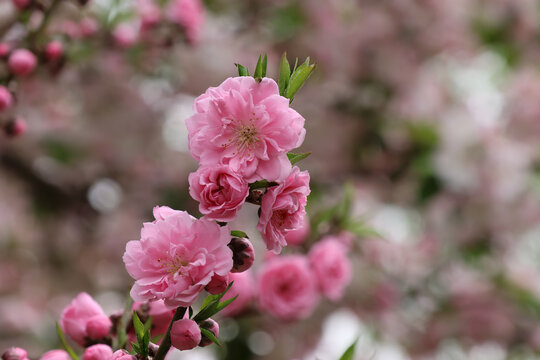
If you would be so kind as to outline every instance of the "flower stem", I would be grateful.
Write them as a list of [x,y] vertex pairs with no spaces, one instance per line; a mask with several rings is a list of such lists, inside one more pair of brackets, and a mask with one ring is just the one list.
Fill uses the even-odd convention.
[[156,355],[153,360],[164,360],[171,346],[171,338],[170,334],[173,323],[183,317],[186,311],[186,307],[178,307],[176,311],[163,338]]

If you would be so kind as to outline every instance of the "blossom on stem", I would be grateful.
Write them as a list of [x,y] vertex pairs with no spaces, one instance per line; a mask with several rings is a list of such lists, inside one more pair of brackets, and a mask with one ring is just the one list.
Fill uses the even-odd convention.
[[199,327],[197,323],[190,319],[181,319],[174,322],[171,329],[171,342],[172,346],[180,350],[189,350],[195,348],[201,341],[201,332]]

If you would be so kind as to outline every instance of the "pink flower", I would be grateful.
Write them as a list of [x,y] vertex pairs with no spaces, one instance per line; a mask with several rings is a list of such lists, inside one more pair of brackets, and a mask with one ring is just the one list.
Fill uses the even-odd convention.
[[11,50],[11,48],[9,44],[4,42],[1,42],[0,45],[0,58],[6,57],[9,53]]
[[7,109],[11,107],[13,102],[13,98],[11,92],[4,86],[0,85],[0,111],[6,110]]
[[44,354],[40,359],[41,360],[71,360],[71,358],[67,352],[63,350],[53,350]]
[[116,350],[118,351],[114,352],[112,357],[111,360],[135,360],[136,358],[128,353],[127,351],[123,350]]
[[4,126],[4,130],[7,135],[11,137],[15,137],[19,136],[23,134],[27,131],[28,126],[25,120],[21,117],[16,117],[16,118],[10,121]]
[[142,28],[146,29],[150,28],[158,24],[161,19],[161,10],[159,6],[155,4],[153,0],[139,0],[137,4],[137,11],[141,19]]
[[124,24],[119,25],[114,29],[112,34],[115,44],[123,48],[128,48],[135,45],[138,40],[138,30],[131,24]]
[[197,323],[190,319],[181,319],[174,322],[171,329],[171,342],[172,346],[180,350],[189,350],[195,348],[200,343],[201,339],[201,332]]
[[300,146],[305,137],[304,118],[289,106],[289,100],[279,95],[278,87],[275,81],[265,77],[260,83],[251,77],[236,77],[227,79],[220,86],[210,88],[195,100],[194,108],[195,114],[186,120],[191,155],[204,166],[214,166],[218,164],[228,165],[234,171],[241,174],[249,182],[264,179],[271,181],[284,179],[290,172],[291,166],[286,154],[290,150]]
[[87,37],[94,35],[97,32],[98,28],[98,24],[96,20],[95,19],[90,17],[86,17],[81,20],[79,26],[80,33],[84,36]]
[[200,40],[202,27],[205,20],[204,8],[201,0],[173,0],[169,6],[168,12],[170,20],[171,20],[177,23],[185,29],[187,40],[192,44],[196,43]]
[[[142,314],[152,318],[152,326],[151,331],[152,337],[165,334],[170,322],[173,319],[174,311],[165,306],[163,300],[159,300],[145,303],[135,303],[133,306],[133,310],[137,310],[139,314]],[[134,332],[129,335],[133,337],[134,342],[136,338]]]
[[145,223],[141,231],[141,240],[128,242],[123,259],[129,274],[136,280],[131,290],[131,296],[136,301],[158,300],[163,299],[167,307],[174,308],[181,306],[190,306],[215,274],[225,276],[233,266],[232,251],[226,246],[230,240],[230,229],[226,226],[221,227],[214,222],[204,219],[197,220],[186,212],[173,210],[167,207],[154,207],[155,222]]
[[21,76],[25,76],[33,72],[37,64],[37,59],[35,55],[30,51],[26,49],[18,49],[13,51],[9,58],[8,63],[10,70],[16,75]]
[[1,359],[4,360],[29,360],[27,352],[24,349],[16,347],[12,347],[7,350],[2,354]]
[[81,346],[85,346],[89,340],[100,340],[108,336],[112,325],[111,321],[104,313],[101,307],[94,300],[91,296],[84,292],[76,297],[69,306],[65,308],[61,316],[60,324],[64,333],[68,335]]
[[96,344],[98,345],[93,345],[87,348],[84,353],[82,360],[108,360],[112,358],[113,354],[113,352],[110,346],[103,344]]
[[229,280],[228,275],[222,276],[215,274],[212,278],[211,280],[205,288],[206,291],[213,295],[215,295],[223,293],[226,289],[229,283]]
[[301,225],[296,229],[288,231],[285,235],[285,240],[288,245],[299,245],[303,243],[305,239],[309,236],[310,230],[310,224],[309,219],[306,214],[303,219]]
[[259,300],[260,308],[276,317],[284,319],[299,319],[308,317],[313,311],[317,304],[319,299],[316,282],[310,269],[306,258],[299,255],[286,256],[276,257],[266,264],[261,271],[259,277]]
[[347,248],[336,238],[329,236],[316,243],[309,252],[309,258],[311,265],[316,277],[319,289],[326,297],[334,301],[339,300],[343,295],[344,289],[349,283],[351,279],[351,265],[347,255]]
[[200,202],[199,207],[199,211],[204,214],[210,220],[214,220],[226,222],[234,220],[242,206],[249,192],[249,187],[247,182],[238,174],[231,170],[228,166],[221,165],[210,166],[199,168],[196,172],[189,174],[189,182],[190,186],[189,191],[192,198]]
[[59,60],[63,53],[63,46],[61,42],[59,41],[51,41],[46,45],[45,50],[45,54],[48,60],[50,61],[54,61]]
[[224,296],[222,300],[227,300],[233,298],[234,296],[238,296],[235,300],[219,313],[223,315],[233,317],[243,312],[251,303],[255,294],[254,288],[255,284],[250,270],[240,273],[233,273],[229,274],[229,280],[234,283],[229,290]]
[[22,10],[26,8],[30,5],[32,0],[12,0],[12,3],[20,10]]
[[285,236],[288,232],[299,228],[304,225],[305,210],[305,206],[307,202],[307,196],[310,192],[309,183],[309,173],[306,171],[301,172],[298,167],[294,167],[290,175],[280,186],[270,187],[266,193],[262,196],[261,205],[261,211],[257,228],[266,244],[267,248],[275,253],[280,253],[282,247],[288,245]]

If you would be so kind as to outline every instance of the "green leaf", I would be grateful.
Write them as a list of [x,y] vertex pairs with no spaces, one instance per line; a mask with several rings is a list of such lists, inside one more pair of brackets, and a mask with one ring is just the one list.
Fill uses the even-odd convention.
[[74,351],[67,343],[65,339],[65,337],[61,328],[59,324],[57,322],[56,325],[56,331],[58,336],[61,343],[64,348],[68,353],[73,360],[78,360],[78,356],[77,355]]
[[189,318],[191,319],[193,316],[193,308],[191,306],[188,308]]
[[250,76],[249,74],[249,70],[245,67],[240,64],[234,64],[237,66],[238,70],[239,77],[240,76]]
[[287,56],[285,51],[282,56],[280,65],[278,82],[279,92],[281,96],[286,96],[287,90],[289,83],[291,72],[290,65],[287,59]]
[[248,235],[244,232],[239,230],[232,230],[231,232],[231,236],[241,238],[245,238],[249,239]]
[[212,332],[206,329],[202,328],[200,328],[202,334],[208,338],[213,342],[219,346],[221,346],[221,345],[219,341]]
[[351,232],[355,235],[359,237],[373,237],[382,238],[382,236],[375,230],[364,223],[360,221],[346,221],[343,227],[345,231],[346,230],[347,230]]
[[216,308],[216,313],[222,310],[235,300],[239,296],[237,295],[232,298],[219,303]]
[[298,162],[306,158],[311,155],[311,152],[307,152],[309,153],[294,154],[296,153],[287,153],[287,156],[291,164],[293,165]]
[[133,315],[133,323],[135,331],[137,338],[142,339],[144,335],[145,330],[144,325],[140,320],[136,312],[134,310]]
[[259,57],[256,65],[255,70],[253,77],[256,79],[261,79],[266,76],[267,68],[267,55],[265,54],[263,59],[260,55]]
[[354,356],[356,345],[358,341],[358,339],[356,339],[353,344],[350,345],[340,358],[339,360],[352,360]]
[[[192,319],[198,323],[209,318],[221,310],[224,307],[220,307],[220,301],[223,296],[228,292],[234,282],[231,282],[223,293],[215,295],[210,295],[206,297],[204,301],[198,314],[196,314]],[[228,301],[227,299],[224,303]]]
[[304,63],[294,70],[290,78],[289,85],[288,85],[286,97],[292,102],[297,91],[303,86],[306,81],[310,76],[314,70],[316,66],[315,64],[309,64],[310,58],[309,60],[309,56]]
[[133,299],[128,295],[126,299],[126,303],[124,309],[124,311],[120,320],[118,323],[117,328],[118,339],[117,340],[119,349],[123,348],[127,341],[126,326],[132,313]]

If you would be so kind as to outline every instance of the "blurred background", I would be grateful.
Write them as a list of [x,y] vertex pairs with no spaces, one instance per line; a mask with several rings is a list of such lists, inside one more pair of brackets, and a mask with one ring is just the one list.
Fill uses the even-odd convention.
[[[354,266],[353,280],[340,303],[322,302],[310,319],[286,323],[254,311],[234,319],[222,319],[222,346],[174,355],[179,359],[336,359],[358,337],[357,359],[394,360],[417,359],[538,359],[540,344],[540,1],[528,0],[206,0],[196,38],[178,39],[181,35],[160,28],[136,39],[134,33],[116,34],[119,23],[140,26],[145,14],[136,0],[91,0],[83,10],[65,0],[50,19],[49,32],[65,42],[66,62],[60,72],[42,68],[17,84],[17,111],[27,122],[29,131],[17,138],[0,137],[0,350],[17,344],[35,356],[57,346],[54,324],[62,310],[78,292],[89,291],[109,314],[121,309],[132,282],[121,261],[127,240],[138,239],[142,222],[152,220],[151,211],[154,205],[166,205],[198,214],[196,202],[188,195],[187,175],[198,166],[188,153],[185,118],[190,116],[194,97],[236,73],[235,62],[253,68],[259,54],[268,53],[269,75],[276,78],[282,52],[301,61],[308,56],[318,65],[315,73],[297,95],[292,106],[306,118],[307,138],[300,150],[314,153],[299,165],[310,172],[313,189],[308,210],[313,223],[309,242],[337,228],[355,234],[350,258]],[[19,41],[32,23],[32,13],[23,21],[9,0],[0,0],[1,41]],[[243,211],[235,226],[246,231],[258,246],[257,267],[264,257],[255,229],[256,213],[250,208]],[[71,33],[87,18],[98,23],[97,36],[86,37]],[[340,216],[356,220],[354,228],[341,228]],[[347,201],[347,214],[328,211]]]

